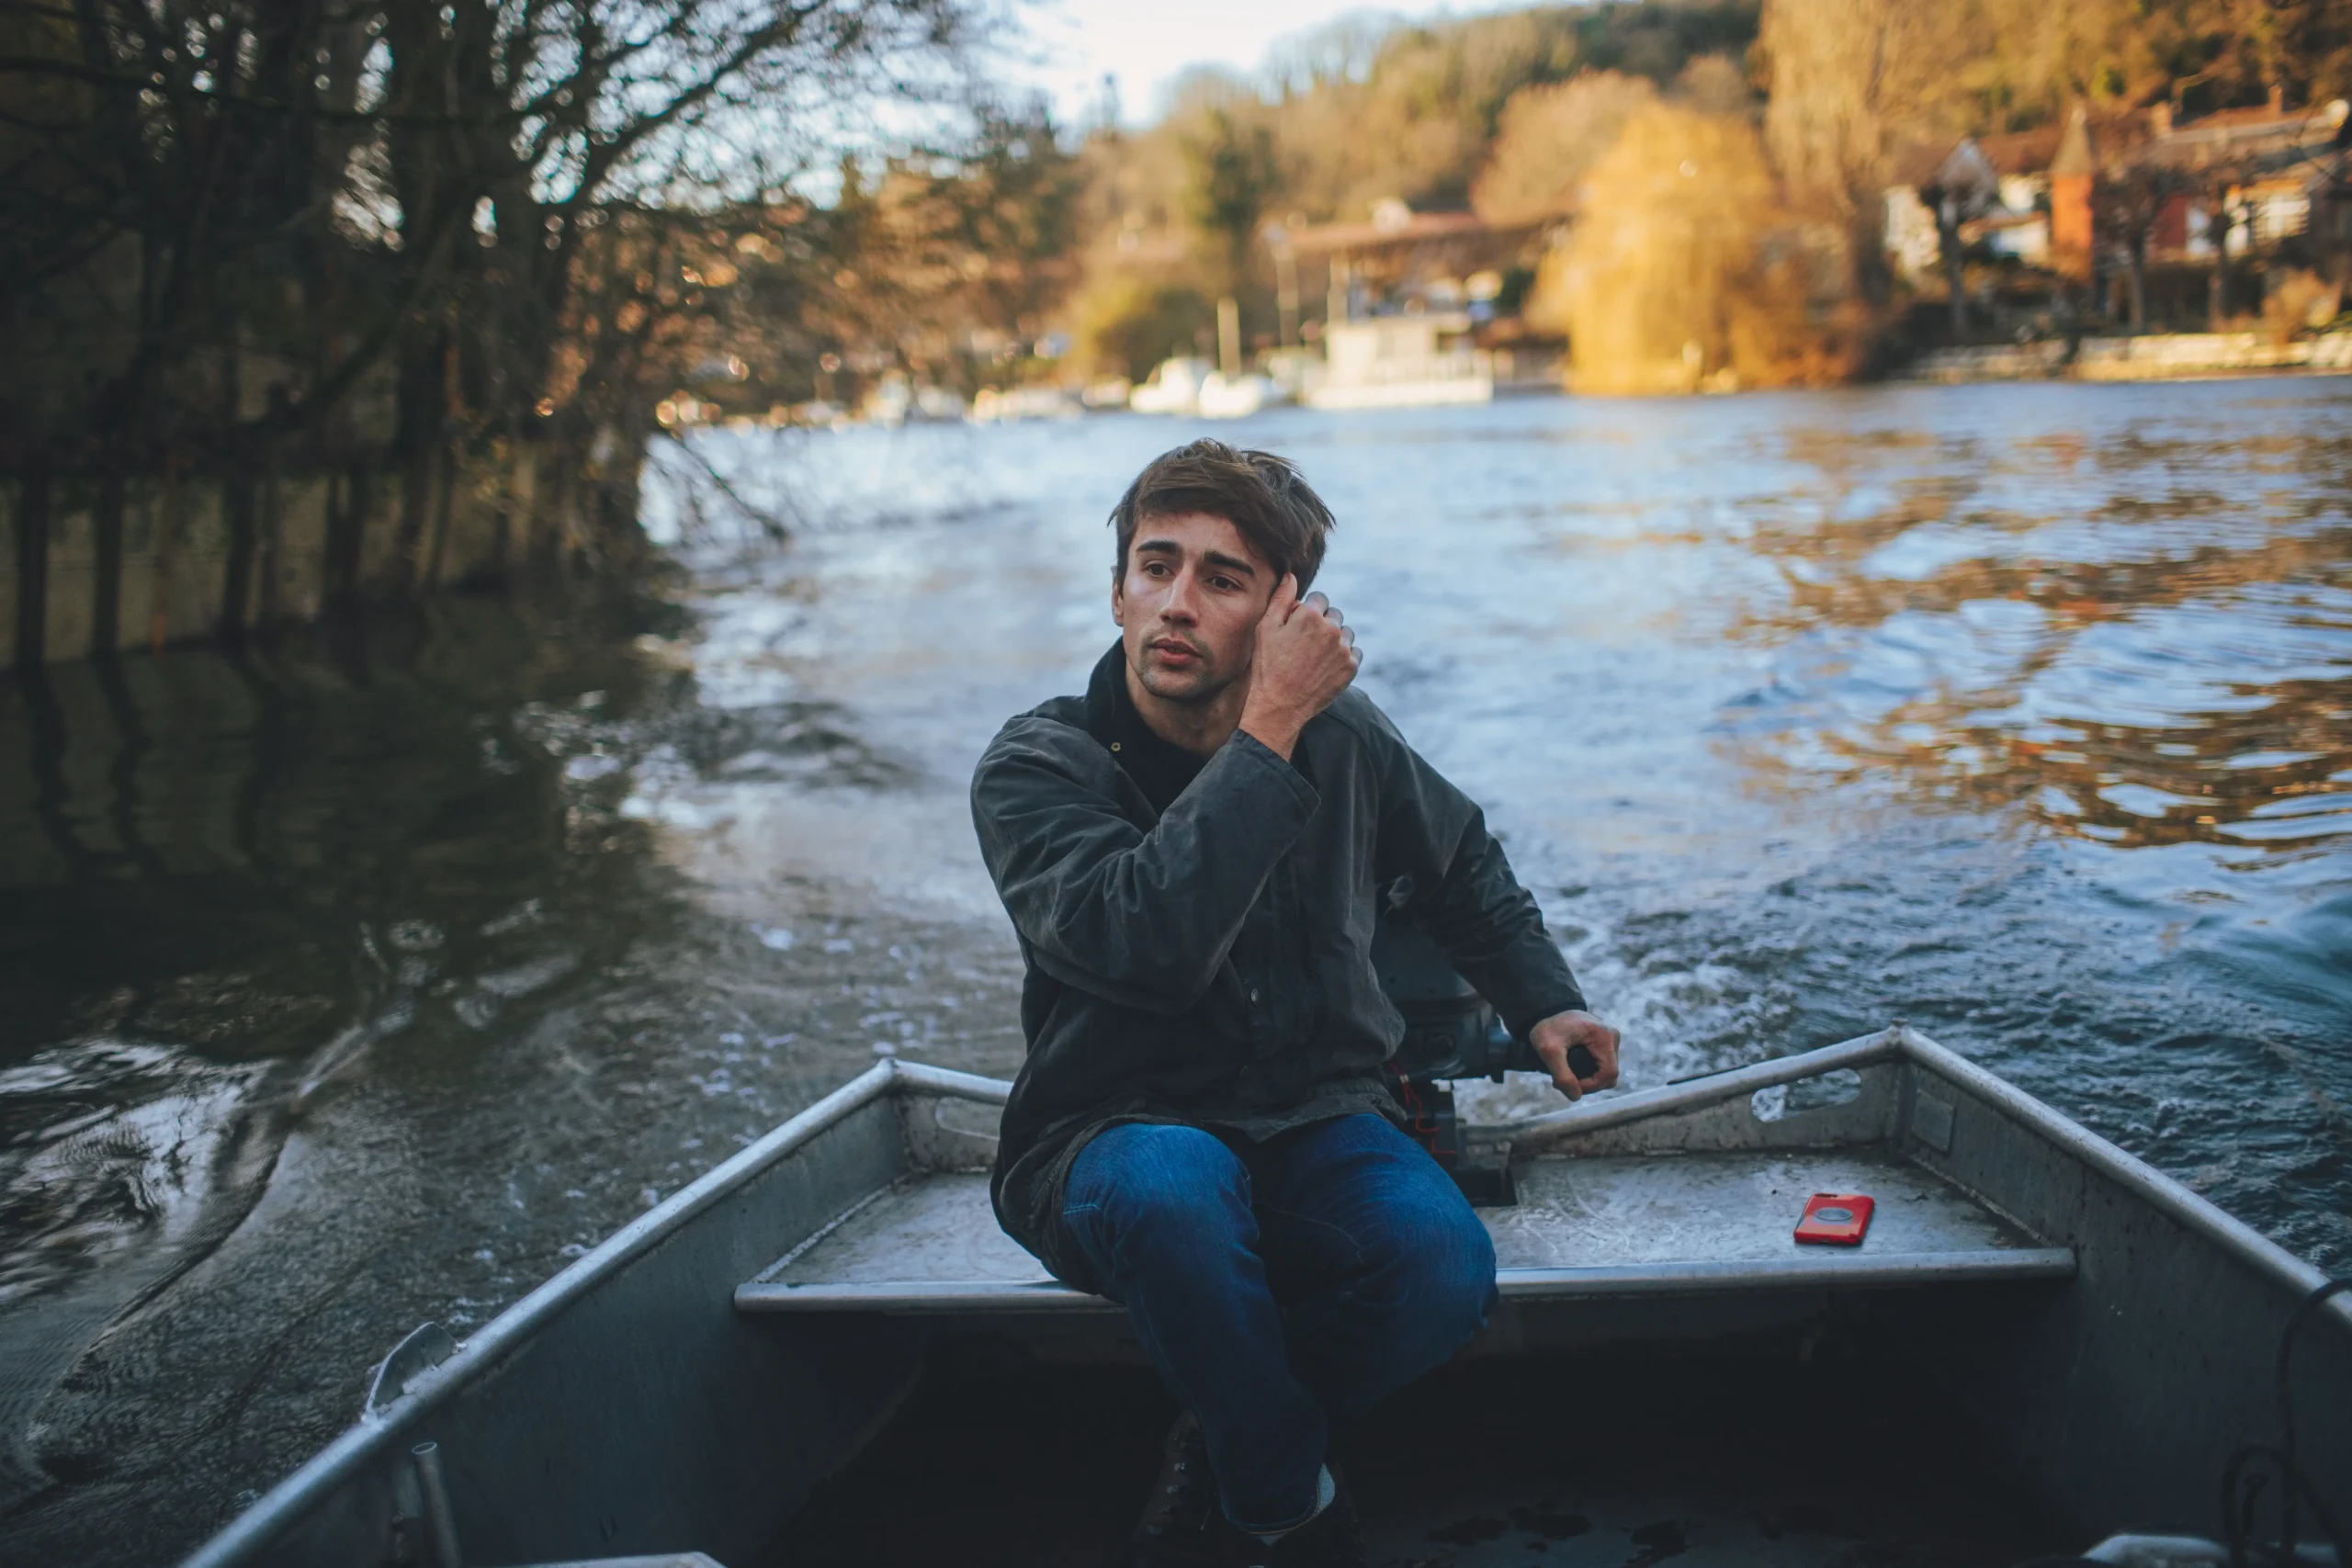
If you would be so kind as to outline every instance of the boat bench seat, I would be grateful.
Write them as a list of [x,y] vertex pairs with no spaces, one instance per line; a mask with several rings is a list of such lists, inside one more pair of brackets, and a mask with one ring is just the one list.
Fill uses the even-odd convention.
[[[1855,1149],[1532,1160],[1516,1167],[1517,1203],[1479,1211],[1496,1244],[1500,1294],[1520,1301],[1637,1294],[1689,1295],[1784,1288],[1872,1289],[1961,1282],[2071,1279],[2076,1264],[2070,1248],[2048,1247],[1956,1187],[1879,1147]],[[995,1224],[982,1174],[940,1173],[910,1177],[868,1198],[735,1291],[735,1306],[745,1313],[1011,1314],[1119,1312],[1116,1304],[1056,1282]],[[1798,1246],[1791,1235],[1807,1197],[1815,1192],[1869,1193],[1877,1203],[1868,1237],[1857,1248]]]

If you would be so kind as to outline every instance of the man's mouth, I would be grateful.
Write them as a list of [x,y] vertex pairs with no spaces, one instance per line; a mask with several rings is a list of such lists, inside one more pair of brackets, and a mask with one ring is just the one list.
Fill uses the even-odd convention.
[[1164,662],[1177,663],[1199,661],[1203,657],[1200,650],[1189,645],[1169,639],[1157,639],[1147,645],[1148,649]]

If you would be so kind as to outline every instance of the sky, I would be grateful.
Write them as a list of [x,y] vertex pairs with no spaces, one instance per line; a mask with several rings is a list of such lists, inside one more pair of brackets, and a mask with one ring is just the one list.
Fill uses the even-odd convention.
[[1351,12],[1463,15],[1527,4],[1530,0],[1458,0],[1447,6],[1424,4],[1367,5],[1362,0],[1045,0],[1021,8],[1028,28],[1031,50],[1038,58],[1034,73],[1063,118],[1084,120],[1096,112],[1105,73],[1116,78],[1123,121],[1136,126],[1154,118],[1166,89],[1188,66],[1214,62],[1246,72],[1258,68],[1276,41],[1309,30]]

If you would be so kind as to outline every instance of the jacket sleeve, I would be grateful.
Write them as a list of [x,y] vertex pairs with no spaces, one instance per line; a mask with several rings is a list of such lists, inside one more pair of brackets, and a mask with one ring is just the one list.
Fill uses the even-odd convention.
[[1317,792],[1291,764],[1250,736],[1236,733],[1148,832],[1128,819],[1113,795],[1114,762],[1084,754],[1093,743],[1048,720],[1028,719],[1008,726],[984,755],[973,780],[972,807],[984,862],[1034,962],[1054,978],[1117,1004],[1172,1015],[1190,1008],[1212,984],[1271,870],[1298,838],[1317,803]]
[[1488,832],[1481,809],[1385,726],[1379,739],[1380,820],[1376,866],[1384,886],[1404,880],[1404,911],[1426,930],[1466,979],[1493,1004],[1511,1032],[1521,1038],[1543,1019],[1586,1004],[1564,956],[1546,932],[1535,898],[1517,883],[1501,844]]

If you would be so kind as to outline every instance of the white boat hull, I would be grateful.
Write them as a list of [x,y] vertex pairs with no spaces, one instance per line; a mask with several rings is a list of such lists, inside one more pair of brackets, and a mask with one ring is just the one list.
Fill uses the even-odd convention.
[[1360,410],[1477,404],[1493,400],[1495,388],[1491,378],[1480,377],[1347,385],[1325,385],[1309,389],[1302,400],[1307,407],[1324,410]]

